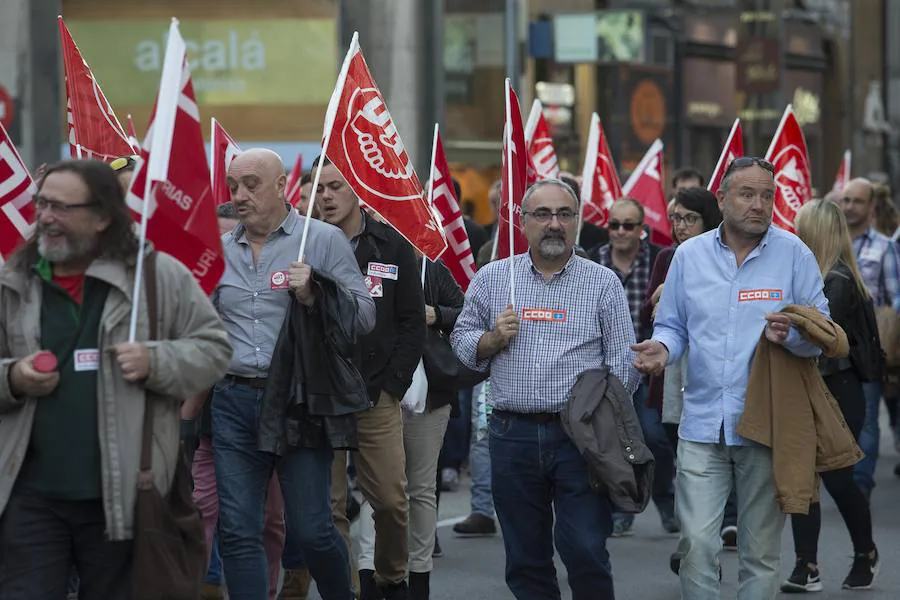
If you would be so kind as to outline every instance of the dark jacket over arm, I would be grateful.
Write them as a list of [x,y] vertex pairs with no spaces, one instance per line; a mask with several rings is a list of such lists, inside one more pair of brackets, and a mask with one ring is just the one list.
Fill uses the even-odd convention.
[[[675,253],[675,248],[664,248],[658,255],[652,269],[645,300],[641,308],[640,318],[642,329],[652,334],[652,320],[653,306],[651,298],[655,290],[664,282]],[[664,379],[664,374],[649,377],[647,401],[647,406],[654,408],[661,412],[662,406]]]
[[[855,286],[850,269],[840,263],[824,277],[824,293],[827,299],[832,320],[852,337],[856,322],[853,312],[857,304],[856,298],[859,293]],[[853,367],[849,358],[830,358],[820,357],[818,361],[820,372],[823,376],[834,374]]]
[[435,308],[437,323],[427,328],[426,345],[424,356],[426,372],[429,376],[429,389],[426,407],[430,410],[438,409],[449,404],[454,405],[459,387],[459,377],[454,377],[453,385],[448,385],[433,374],[434,362],[441,363],[440,370],[446,373],[456,369],[457,374],[462,367],[449,344],[449,336],[464,305],[464,296],[459,286],[442,261],[427,264],[425,283],[425,298],[426,304]]
[[404,396],[412,381],[413,374],[422,355],[426,332],[424,302],[419,263],[411,245],[392,228],[365,215],[365,228],[359,239],[355,253],[362,275],[372,277],[381,272],[381,293],[373,298],[376,305],[376,325],[370,333],[361,337],[358,345],[359,367],[366,381],[371,400],[376,403],[382,390],[398,401]]

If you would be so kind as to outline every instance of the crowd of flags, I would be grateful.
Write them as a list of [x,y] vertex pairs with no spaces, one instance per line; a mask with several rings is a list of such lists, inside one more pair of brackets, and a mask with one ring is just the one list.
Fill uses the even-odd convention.
[[[205,159],[201,123],[184,42],[176,19],[171,22],[158,96],[142,143],[129,114],[124,129],[60,16],[59,29],[65,73],[69,146],[72,158],[96,158],[108,162],[120,156],[137,155],[140,159],[126,200],[140,229],[142,247],[146,240],[186,264],[206,292],[213,291],[225,269],[215,209],[231,199],[226,177],[229,162],[242,151],[220,122],[212,118],[209,164]],[[442,259],[464,291],[474,276],[475,262],[465,229],[460,199],[456,197],[438,126],[434,130],[429,186],[426,194],[354,34],[324,118],[322,150],[365,206],[379,215],[430,260]],[[604,227],[613,201],[625,197],[635,198],[644,208],[651,242],[667,245],[672,242],[668,216],[663,141],[655,140],[625,183],[621,183],[599,115],[594,113],[589,124],[581,190],[581,221]],[[520,225],[521,200],[528,187],[539,180],[559,177],[560,165],[541,103],[535,100],[524,126],[518,96],[506,80],[501,187],[503,202],[495,232],[493,259],[526,252],[528,245]],[[773,223],[790,231],[797,209],[812,198],[809,156],[801,127],[788,104],[765,157],[775,166],[776,193]],[[0,126],[0,263],[31,235],[34,218],[32,199],[36,185],[4,129]],[[715,194],[732,159],[745,154],[740,119],[734,121],[707,188]],[[292,205],[299,206],[303,163],[300,155],[286,181],[285,197]],[[833,188],[840,191],[850,178],[850,150],[843,157]],[[322,164],[316,170],[309,205],[311,212]]]

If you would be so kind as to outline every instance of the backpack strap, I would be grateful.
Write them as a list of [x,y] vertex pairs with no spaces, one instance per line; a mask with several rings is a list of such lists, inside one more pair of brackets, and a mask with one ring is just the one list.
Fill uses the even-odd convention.
[[[156,271],[156,251],[148,254],[144,260],[144,288],[147,301],[147,307],[149,330],[148,341],[157,339],[158,313],[157,282]],[[152,483],[152,451],[153,429],[153,404],[149,392],[145,392],[145,410],[143,427],[140,466],[140,479],[142,483]]]

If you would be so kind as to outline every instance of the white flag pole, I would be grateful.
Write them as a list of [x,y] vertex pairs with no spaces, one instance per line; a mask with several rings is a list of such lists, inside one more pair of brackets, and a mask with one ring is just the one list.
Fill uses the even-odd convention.
[[80,160],[81,159],[83,158],[83,153],[81,144],[76,144],[76,158]]
[[592,114],[590,125],[582,174],[582,184],[580,190],[580,202],[578,218],[578,227],[574,244],[579,245],[584,216],[585,208],[588,204],[592,202],[593,192],[593,185],[596,180],[596,175],[598,155],[599,137],[599,128],[600,122],[598,114],[596,112]]
[[141,214],[139,241],[132,300],[132,308],[129,329],[129,343],[136,341],[137,326],[143,275],[144,258],[149,217],[152,181],[165,179],[168,173],[169,157],[180,89],[185,57],[186,47],[178,29],[178,20],[173,18],[170,27],[157,102],[157,108],[154,120],[154,134],[150,140],[149,156],[146,162],[141,168],[146,170],[145,184]]
[[[507,176],[508,180],[507,191],[507,205],[509,224],[508,230],[510,277],[509,300],[511,305],[515,306],[515,284],[514,261],[515,224],[514,217],[513,186],[513,165],[512,158],[513,150],[511,108],[510,96],[511,90],[511,83],[509,78],[506,78],[505,83],[506,131]],[[525,152],[524,148],[519,151]]]
[[324,127],[322,148],[312,184],[298,257],[298,262],[303,262],[307,240],[315,202],[315,198],[320,178],[326,151],[330,142],[333,121],[337,112],[344,85],[352,58],[359,49],[358,32],[354,32],[352,39],[345,58],[326,112]]

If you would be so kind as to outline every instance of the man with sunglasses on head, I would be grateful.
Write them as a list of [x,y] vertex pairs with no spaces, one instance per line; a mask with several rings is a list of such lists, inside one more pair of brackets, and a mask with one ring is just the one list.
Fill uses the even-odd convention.
[[[507,585],[518,600],[561,597],[553,560],[553,540],[566,567],[573,600],[613,600],[614,590],[606,540],[612,528],[612,508],[606,494],[591,487],[587,464],[562,427],[560,413],[580,373],[606,364],[631,394],[640,379],[631,364],[634,331],[623,286],[613,272],[573,253],[580,202],[570,187],[560,180],[548,179],[531,186],[522,199],[521,223],[529,244],[529,252],[487,264],[478,271],[467,292],[465,304],[450,339],[457,356],[470,368],[490,374],[492,413],[489,430],[493,498],[505,545]],[[515,305],[510,305],[510,270],[515,280]]]
[[[619,278],[626,292],[636,340],[641,342],[651,334],[641,321],[641,309],[646,299],[651,272],[661,248],[648,242],[644,233],[644,210],[640,203],[630,197],[615,201],[610,210],[608,224],[610,242],[594,250],[592,258],[595,262],[611,269]],[[646,397],[647,386],[645,381],[634,394],[634,404],[648,446],[656,459],[653,498],[659,512],[663,528],[667,533],[677,533],[680,529],[674,508],[674,453],[657,412],[647,406]],[[615,513],[612,537],[631,536],[635,514]]]
[[668,364],[676,362],[690,346],[678,445],[677,510],[682,526],[683,556],[679,573],[682,597],[694,600],[718,600],[720,590],[718,556],[722,546],[720,532],[726,499],[734,485],[738,503],[739,577],[737,600],[772,600],[778,591],[780,550],[784,515],[776,499],[771,450],[740,437],[735,430],[743,413],[751,361],[761,336],[802,358],[819,356],[819,347],[804,339],[781,308],[789,304],[812,306],[826,316],[830,315],[819,268],[813,253],[794,235],[771,225],[775,188],[773,165],[762,159],[741,156],[731,163],[716,195],[724,220],[718,228],[687,240],[676,249],[658,307],[652,339],[636,344],[635,366],[643,372],[657,374]]

